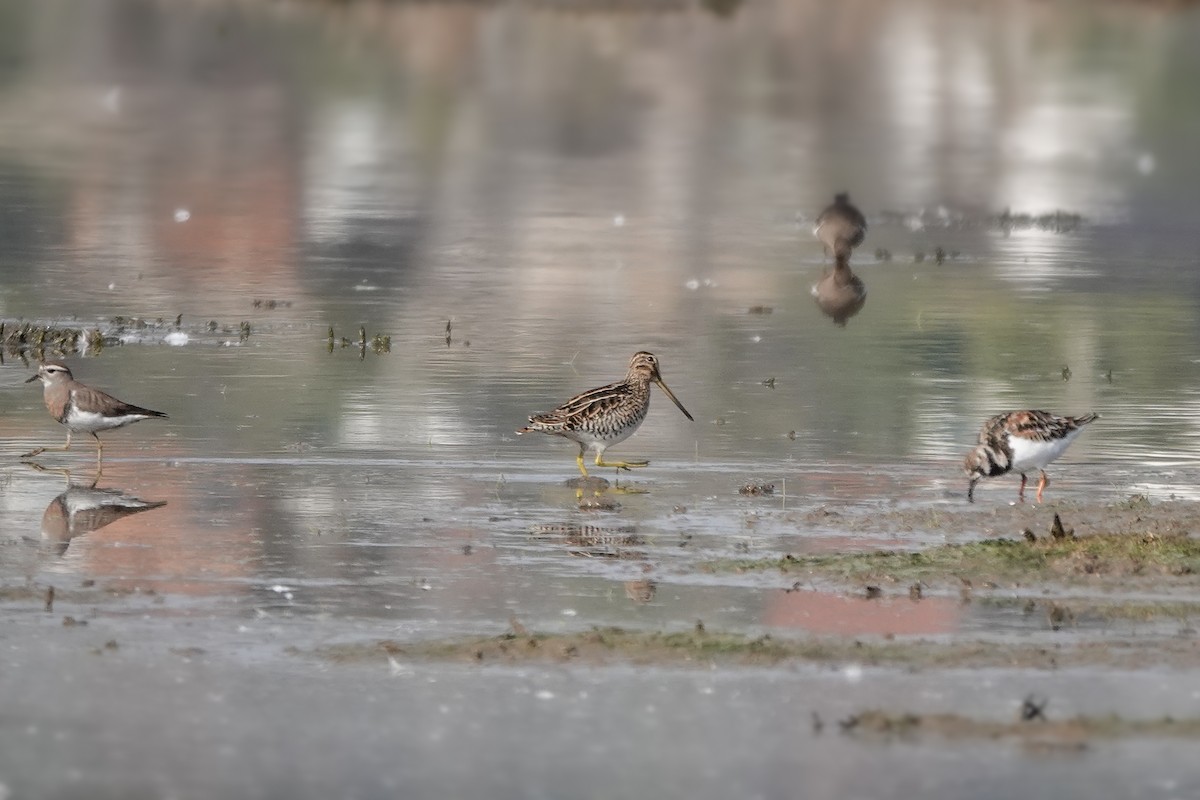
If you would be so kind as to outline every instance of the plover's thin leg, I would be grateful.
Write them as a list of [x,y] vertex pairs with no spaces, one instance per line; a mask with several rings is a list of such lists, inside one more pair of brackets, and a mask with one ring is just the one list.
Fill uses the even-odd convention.
[[103,445],[96,432],[92,432],[91,434],[97,443],[97,470],[100,471],[102,464]]
[[39,447],[22,455],[21,458],[31,458],[36,456],[49,450],[59,450],[68,451],[71,445],[71,433],[68,429],[66,442],[61,448],[45,447]]

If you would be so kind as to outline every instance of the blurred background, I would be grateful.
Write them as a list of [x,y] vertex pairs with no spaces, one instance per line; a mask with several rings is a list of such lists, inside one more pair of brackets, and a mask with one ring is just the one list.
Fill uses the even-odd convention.
[[[1107,412],[1103,432],[1079,442],[1080,453],[1143,462],[1194,460],[1196,406],[1196,139],[1197,13],[1148,3],[747,2],[551,3],[72,2],[6,2],[0,45],[0,316],[110,330],[113,317],[183,319],[192,347],[106,358],[104,372],[123,386],[149,372],[191,432],[257,451],[289,438],[361,448],[404,442],[505,450],[505,460],[540,459],[571,447],[503,440],[526,415],[620,376],[633,350],[658,351],[669,381],[703,424],[663,414],[645,427],[650,449],[676,457],[840,459],[955,458],[984,416],[1011,407],[1046,405],[1064,413]],[[815,216],[838,190],[848,190],[871,224],[853,265],[869,290],[865,310],[841,330],[822,317],[808,295],[825,259],[810,231]],[[292,400],[231,438],[229,419],[214,419],[204,393],[183,391],[212,368],[252,405]],[[390,358],[332,359],[320,346],[329,326],[354,339],[360,326],[393,336]],[[262,337],[233,353],[193,352],[213,320],[227,330],[246,319]],[[8,435],[22,436],[33,400],[7,400]]]
[[[372,651],[359,668],[310,657],[328,643],[587,630],[597,624],[639,629],[897,636],[1047,644],[1192,634],[1190,604],[1164,615],[1084,616],[1050,626],[1041,585],[966,603],[955,586],[865,600],[862,587],[703,567],[715,560],[935,545],[1046,529],[1056,509],[1082,530],[1116,501],[1197,497],[1200,445],[1200,12],[1193,3],[1054,0],[553,0],[457,2],[270,0],[6,0],[0,4],[0,675],[0,796],[94,797],[395,796],[396,786],[430,786],[429,796],[558,797],[604,785],[613,796],[787,796],[803,785],[818,797],[1037,795],[1185,796],[1188,743],[1145,738],[1031,757],[993,741],[872,748],[809,722],[898,703],[1008,720],[1031,689],[1055,698],[1050,713],[1188,714],[1188,671],[1095,669],[890,671],[862,666],[727,670],[416,667]],[[652,462],[605,511],[578,507],[574,444],[513,430],[578,392],[622,378],[632,353],[650,349],[693,423],[657,394],[642,430],[608,454]],[[1102,415],[1052,468],[1047,508],[1011,509],[1017,477],[986,482],[968,507],[961,459],[986,416],[1027,407]],[[85,331],[68,362],[79,380],[171,416],[105,434],[105,471],[95,477],[89,436],[31,469],[19,455],[65,438],[42,404],[29,329]],[[846,190],[870,226],[850,265],[868,291],[856,313],[829,316],[810,293],[830,264],[812,230],[819,211]]]
[[[166,503],[22,569],[104,573],[219,595],[309,579],[335,610],[378,606],[365,574],[443,622],[418,581],[479,562],[457,553],[463,545],[492,544],[497,581],[513,579],[504,564],[539,562],[555,575],[636,579],[640,566],[595,568],[527,539],[541,525],[575,524],[573,444],[511,432],[581,390],[619,379],[633,351],[652,349],[694,424],[657,396],[647,424],[612,455],[653,462],[636,476],[652,493],[625,500],[621,518],[649,536],[708,535],[716,549],[750,514],[736,490],[747,481],[772,481],[795,507],[962,504],[961,458],[985,416],[1017,407],[1103,415],[1055,469],[1051,497],[1193,496],[1200,470],[1198,178],[1200,14],[1189,5],[1127,2],[613,2],[199,2],[11,0],[0,7],[0,315],[11,330],[25,322],[100,331],[106,346],[71,360],[77,378],[172,416],[109,435],[103,487]],[[30,350],[6,346],[0,433],[10,454],[1,501],[13,537],[38,536],[59,484],[16,463],[15,455],[63,436],[28,385]],[[865,307],[839,327],[809,296],[828,261],[811,227],[837,191],[849,191],[870,227],[851,264],[868,289]],[[767,545],[800,548],[811,529],[780,516]],[[522,589],[506,585],[460,611],[491,618]],[[101,548],[104,536],[175,545],[136,552]],[[1016,479],[980,490],[990,503],[1011,501]],[[86,472],[88,442],[58,462]]]

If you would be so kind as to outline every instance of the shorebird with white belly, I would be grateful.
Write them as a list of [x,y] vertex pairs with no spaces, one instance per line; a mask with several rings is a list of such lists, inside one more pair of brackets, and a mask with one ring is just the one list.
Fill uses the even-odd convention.
[[[101,465],[103,448],[97,433],[122,427],[148,418],[166,418],[168,414],[132,405],[75,380],[69,368],[64,363],[51,361],[40,365],[37,374],[28,379],[26,384],[39,379],[43,385],[44,402],[51,416],[67,428],[67,440],[62,450],[70,449],[72,433],[88,433],[97,441],[97,468]],[[44,446],[24,454],[22,458],[30,458],[48,450]]]

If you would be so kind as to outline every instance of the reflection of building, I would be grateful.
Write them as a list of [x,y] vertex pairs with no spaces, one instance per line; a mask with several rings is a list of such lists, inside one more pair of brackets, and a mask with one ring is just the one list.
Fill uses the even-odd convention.
[[[64,561],[52,567],[55,571],[75,570],[99,582],[108,591],[156,591],[184,595],[226,595],[231,593],[231,582],[246,578],[255,569],[256,546],[240,527],[199,522],[193,500],[179,500],[178,486],[163,479],[147,479],[143,473],[138,482],[137,495],[156,499],[146,504],[119,490],[94,490],[75,488],[52,499],[42,517],[42,537],[62,547]],[[121,479],[123,467],[110,464],[112,479]]]
[[[118,7],[79,9],[77,35],[36,38],[27,67],[29,84],[15,108],[26,108],[18,125],[4,125],[13,108],[0,107],[0,121],[29,155],[66,184],[61,236],[69,260],[77,266],[75,288],[103,304],[105,297],[119,313],[169,308],[172,312],[226,314],[246,303],[237,288],[252,280],[276,297],[300,300],[304,291],[294,278],[301,234],[299,213],[301,162],[298,98],[271,53],[230,33],[220,42],[189,34],[191,20],[150,8]],[[30,4],[33,16],[52,11],[41,4]],[[72,102],[45,103],[47,95]]]
[[945,597],[928,597],[914,601],[906,597],[867,599],[835,593],[799,589],[791,592],[772,592],[761,623],[773,627],[798,628],[811,633],[850,636],[870,634],[921,635],[954,632],[962,613],[962,603],[956,599]]
[[122,135],[98,135],[77,180],[68,211],[68,242],[79,258],[108,263],[107,268],[84,272],[96,285],[84,288],[103,296],[109,282],[141,307],[166,305],[188,311],[236,309],[246,314],[248,302],[232,289],[253,281],[272,297],[303,300],[303,288],[295,279],[299,225],[299,165],[286,128],[290,115],[282,95],[266,86],[233,87],[216,85],[152,92],[129,100],[162,104],[156,116],[167,122],[161,129],[130,138]]

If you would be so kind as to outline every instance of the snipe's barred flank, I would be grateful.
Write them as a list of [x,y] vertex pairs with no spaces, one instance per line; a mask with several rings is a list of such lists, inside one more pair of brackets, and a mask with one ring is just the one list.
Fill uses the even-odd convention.
[[1035,499],[1040,503],[1049,480],[1043,468],[1063,454],[1085,425],[1099,418],[1097,414],[1089,413],[1079,417],[1061,417],[1039,410],[1021,410],[998,415],[987,420],[980,431],[978,445],[969,452],[963,465],[969,478],[968,500],[973,502],[974,489],[980,479],[1016,472],[1022,476],[1018,496],[1023,503],[1027,471],[1038,469],[1041,474]]
[[577,463],[582,475],[588,476],[583,457],[590,448],[595,452],[595,466],[628,469],[647,466],[649,461],[630,461],[608,462],[603,460],[605,449],[630,437],[645,419],[649,408],[651,383],[656,383],[688,419],[695,420],[674,395],[662,379],[657,358],[649,352],[641,351],[632,356],[625,380],[581,393],[552,411],[529,416],[529,425],[515,431],[520,434],[536,431],[564,437],[579,444]]

